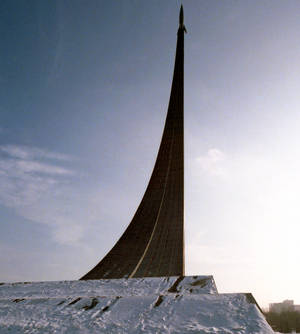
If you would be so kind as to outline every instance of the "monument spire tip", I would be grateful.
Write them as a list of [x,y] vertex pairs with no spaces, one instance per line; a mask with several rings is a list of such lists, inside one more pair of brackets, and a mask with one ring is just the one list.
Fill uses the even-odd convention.
[[181,3],[179,18],[179,29],[183,29],[186,33],[187,32],[185,27],[184,24],[184,15],[183,6]]
[[183,5],[181,3],[179,18],[179,25],[182,26],[183,25],[184,17],[183,9]]

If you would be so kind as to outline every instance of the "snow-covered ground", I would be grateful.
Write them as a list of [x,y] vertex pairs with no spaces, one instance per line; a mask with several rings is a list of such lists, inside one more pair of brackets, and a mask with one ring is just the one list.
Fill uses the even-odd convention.
[[81,281],[22,283],[0,284],[0,333],[137,333],[200,333],[238,334],[273,333],[256,305],[252,296],[248,294],[218,294],[215,283],[212,276],[193,276],[185,277],[130,279]]
[[129,279],[111,279],[80,281],[66,281],[11,283],[0,284],[0,299],[9,298],[7,299],[20,298],[48,298],[86,296],[86,297],[95,296],[132,296],[137,295],[144,296],[149,295],[166,294],[171,287],[176,283],[176,292],[182,294],[194,293],[211,294],[217,293],[216,285],[212,276],[186,276],[179,279],[175,277],[135,278]]

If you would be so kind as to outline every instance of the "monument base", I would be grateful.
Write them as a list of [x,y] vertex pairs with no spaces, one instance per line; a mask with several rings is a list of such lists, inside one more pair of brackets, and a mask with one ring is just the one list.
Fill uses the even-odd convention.
[[219,294],[212,276],[187,276],[185,277],[164,277],[77,281],[47,282],[19,283],[0,283],[0,333],[132,333],[227,333],[251,334],[258,333],[274,333],[266,321],[252,295],[243,293]]

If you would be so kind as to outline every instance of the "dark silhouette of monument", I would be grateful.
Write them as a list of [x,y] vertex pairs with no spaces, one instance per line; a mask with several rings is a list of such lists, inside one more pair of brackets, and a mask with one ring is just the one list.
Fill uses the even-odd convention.
[[183,21],[183,9],[181,5],[179,20],[179,26],[177,34],[177,44],[174,71],[171,92],[165,126],[156,162],[148,186],[141,202],[131,222],[122,236],[111,250],[94,268],[81,278],[82,280],[107,278],[175,276],[184,276],[184,35],[186,31]]

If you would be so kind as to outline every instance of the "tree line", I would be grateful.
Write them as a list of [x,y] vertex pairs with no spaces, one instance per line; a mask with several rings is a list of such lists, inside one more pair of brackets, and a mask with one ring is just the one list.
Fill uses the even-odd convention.
[[298,311],[286,310],[288,311],[283,311],[279,313],[275,312],[264,312],[264,314],[268,323],[269,323],[273,330],[283,333],[291,333],[295,331],[300,334],[300,312]]

